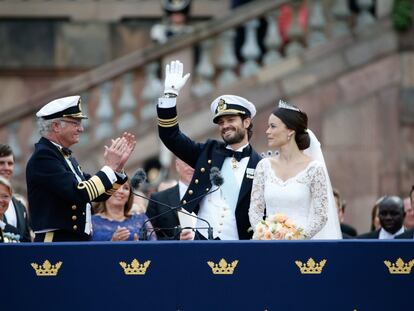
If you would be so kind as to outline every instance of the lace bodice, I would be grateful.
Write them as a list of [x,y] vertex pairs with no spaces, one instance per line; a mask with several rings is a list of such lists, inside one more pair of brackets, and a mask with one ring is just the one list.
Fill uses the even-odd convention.
[[327,192],[327,184],[326,177],[322,163],[318,161],[311,161],[306,168],[293,177],[285,181],[279,178],[275,173],[273,169],[269,158],[264,158],[257,165],[253,182],[249,215],[250,222],[253,228],[263,219],[265,208],[267,216],[277,213],[282,213],[289,217],[297,226],[303,229],[303,233],[306,238],[311,238],[322,229],[327,220],[328,201]]

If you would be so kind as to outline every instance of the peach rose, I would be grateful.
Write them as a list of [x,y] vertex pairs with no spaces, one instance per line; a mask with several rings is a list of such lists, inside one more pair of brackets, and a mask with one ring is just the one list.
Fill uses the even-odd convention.
[[265,226],[259,223],[256,228],[256,230],[257,234],[261,235],[263,234],[265,230]]
[[279,232],[276,232],[274,236],[275,236],[275,239],[279,240],[283,240],[284,238],[284,234],[282,232],[278,231]]
[[274,215],[275,219],[277,222],[284,223],[288,218],[287,216],[283,214],[278,213]]
[[272,233],[270,231],[266,231],[264,234],[264,235],[263,239],[266,240],[272,240]]
[[284,236],[290,231],[285,227],[284,227],[279,230],[280,234],[282,234]]
[[296,228],[295,224],[289,219],[288,218],[285,222],[285,225],[288,227],[292,228]]

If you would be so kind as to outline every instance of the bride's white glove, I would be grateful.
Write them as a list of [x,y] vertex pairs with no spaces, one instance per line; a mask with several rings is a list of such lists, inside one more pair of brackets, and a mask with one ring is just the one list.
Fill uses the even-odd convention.
[[175,94],[177,97],[181,89],[185,84],[189,78],[191,73],[187,73],[183,78],[183,65],[180,61],[176,60],[177,61],[172,61],[171,63],[166,65],[165,76],[165,85],[164,94]]

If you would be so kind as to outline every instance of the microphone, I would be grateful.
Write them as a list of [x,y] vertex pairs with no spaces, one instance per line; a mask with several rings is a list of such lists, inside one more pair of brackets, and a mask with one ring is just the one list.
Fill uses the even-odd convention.
[[221,176],[221,171],[216,167],[212,167],[210,171],[210,180],[212,184],[218,187],[219,187],[224,184],[224,179],[222,175]]
[[[224,183],[224,179],[221,174],[220,170],[216,167],[212,167],[210,173],[210,180],[213,186],[217,187],[213,190],[213,187],[208,192],[204,193],[197,197],[192,199],[185,204],[181,204],[177,206],[171,206],[162,202],[147,197],[135,192],[133,189],[132,193],[137,196],[145,199],[154,203],[162,205],[169,208],[168,210],[152,217],[147,219],[143,224],[140,231],[140,239],[146,240],[146,227],[147,223],[156,219],[170,212],[177,211],[195,218],[200,220],[206,223],[208,227],[199,229],[208,229],[208,239],[211,240],[213,239],[213,229],[209,222],[205,219],[194,215],[186,211],[181,209],[187,204],[191,203],[219,190],[221,185]],[[134,178],[137,174],[142,177],[142,168],[141,171],[139,170],[134,174]]]
[[131,179],[131,187],[134,189],[138,189],[140,185],[141,184],[146,181],[147,177],[145,171],[141,168],[137,170]]

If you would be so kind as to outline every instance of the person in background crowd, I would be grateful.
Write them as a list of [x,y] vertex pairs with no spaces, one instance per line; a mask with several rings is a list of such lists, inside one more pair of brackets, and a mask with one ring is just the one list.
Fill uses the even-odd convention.
[[[6,211],[4,217],[4,221],[14,227],[16,227],[20,236],[20,242],[31,242],[32,240],[30,231],[29,219],[27,210],[23,203],[18,199],[17,194],[14,194],[10,200],[9,207]],[[12,150],[10,146],[5,144],[0,144],[0,176],[2,176],[10,182],[11,182],[13,176],[14,168],[14,155]]]
[[379,203],[386,197],[384,196],[383,196],[376,201],[372,209],[371,214],[371,222],[370,231],[375,231],[380,229],[381,227],[381,225],[379,217]]
[[107,199],[123,184],[128,180],[124,172],[124,166],[134,149],[136,144],[134,135],[126,133],[112,141],[109,147],[105,146],[104,157],[104,167],[93,176],[84,173],[76,160],[71,154],[69,147],[79,142],[80,135],[83,131],[82,119],[88,118],[82,113],[80,96],[71,96],[54,100],[42,107],[36,114],[41,136],[39,142],[35,144],[35,149],[27,164],[26,173],[29,207],[36,242],[73,241],[85,241],[90,240],[91,229],[91,201],[103,201]]
[[403,224],[405,215],[403,203],[402,199],[397,196],[385,196],[379,203],[378,207],[380,224],[381,224],[381,229],[374,231],[369,232],[358,236],[357,238],[362,239],[394,239],[398,235],[399,235],[405,232]]
[[[231,95],[222,95],[215,99],[210,106],[214,115],[213,120],[217,125],[224,142],[210,139],[203,143],[199,143],[192,140],[180,131],[178,121],[176,105],[176,98],[191,74],[183,75],[183,64],[179,61],[172,61],[170,65],[166,65],[164,97],[159,98],[157,107],[159,136],[166,147],[179,158],[195,169],[193,178],[181,202],[188,212],[195,212],[199,217],[208,221],[214,229],[213,238],[228,240],[250,239],[252,235],[248,230],[250,226],[248,214],[252,181],[255,168],[261,157],[251,146],[249,142],[252,132],[252,119],[256,113],[256,108],[251,102],[239,96]],[[224,184],[220,187],[220,191],[210,192],[213,185],[209,178],[210,172],[213,167],[220,169],[224,179]],[[203,239],[208,238],[208,229],[196,231],[196,238]],[[195,227],[205,227],[205,223],[199,220]]]
[[[413,228],[412,223],[414,216],[414,185],[413,185],[410,191],[409,201],[410,205],[409,207],[404,204],[405,211],[406,213],[406,217],[404,222],[404,226],[409,230],[407,230],[403,233],[402,234],[395,237],[397,239],[413,239],[414,237],[414,226]],[[408,216],[410,219],[411,217],[410,221],[407,221]]]
[[147,236],[147,240],[156,240],[156,235],[152,233],[152,228],[151,223],[145,221],[148,219],[146,215],[142,213],[141,214],[130,212],[133,204],[133,194],[129,183],[125,183],[107,200],[99,204],[95,210],[96,214],[92,216],[93,231],[92,238],[93,241],[127,241],[138,240],[140,235],[141,229],[145,222]]
[[[131,213],[143,214],[146,212],[147,208],[147,202],[144,198],[137,196],[133,196],[133,203],[131,209]],[[136,193],[142,195],[140,196],[145,196],[144,192],[143,192],[139,190],[135,190]]]
[[[150,196],[153,201],[149,202],[147,211],[147,215],[150,219],[155,216],[153,223],[158,239],[164,240],[180,238],[180,224],[177,211],[171,212],[166,212],[172,208],[180,205],[180,201],[184,196],[193,177],[194,169],[181,160],[177,158],[175,162],[175,166],[179,177],[178,183],[174,186],[163,191],[154,193]],[[192,238],[191,233],[184,232],[181,238],[184,239],[188,239]],[[164,212],[163,216],[156,217]],[[162,205],[164,204],[169,206]]]
[[333,188],[333,192],[337,209],[340,223],[341,231],[344,239],[345,238],[351,238],[357,236],[357,232],[355,228],[345,223],[344,224],[344,219],[346,204],[345,200],[342,199],[340,194],[338,190]]
[[0,243],[6,242],[19,241],[19,230],[15,227],[5,222],[5,214],[8,208],[9,208],[9,204],[12,198],[12,189],[11,185],[7,179],[1,176],[0,177]]
[[408,196],[405,200],[404,198],[404,207],[406,215],[404,222],[404,225],[406,229],[414,229],[414,202],[413,204],[414,198],[414,185],[413,185],[410,191],[409,198]]
[[191,6],[191,0],[161,0],[161,4],[164,11],[165,15],[163,22],[154,25],[151,30],[150,36],[152,40],[158,43],[162,44],[166,42],[170,38],[177,35],[190,32],[192,27],[188,25],[188,18]]
[[157,192],[160,192],[173,187],[177,185],[177,180],[171,179],[166,179],[168,180],[161,181],[157,188]]

